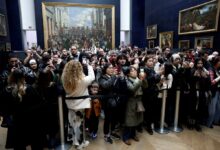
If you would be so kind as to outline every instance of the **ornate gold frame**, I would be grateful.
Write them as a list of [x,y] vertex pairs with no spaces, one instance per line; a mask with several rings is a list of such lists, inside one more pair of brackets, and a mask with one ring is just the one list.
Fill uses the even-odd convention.
[[[196,47],[198,44],[197,45],[198,41],[199,40],[210,40],[211,44],[210,42],[210,48],[213,48],[213,44],[214,36],[204,36],[200,37],[195,37],[194,47],[196,48]],[[202,48],[204,48],[203,46]]]
[[[180,11],[179,10],[179,14],[178,29],[178,34],[181,35],[191,34],[196,33],[211,32],[217,31],[218,29],[219,13],[220,4],[219,0],[213,0],[208,2],[195,6],[185,9],[184,9]],[[218,2],[217,7],[218,5],[217,10],[216,21],[215,28],[213,29],[205,30],[197,31],[193,31],[185,32],[181,33],[180,30],[181,17],[181,13],[183,12],[197,8],[211,3],[218,1],[216,2]]]
[[44,42],[45,48],[48,48],[48,44],[47,42],[48,38],[47,34],[48,36],[48,31],[45,29],[47,29],[46,18],[46,6],[56,6],[69,7],[73,6],[71,7],[85,7],[102,8],[111,8],[112,10],[112,47],[114,50],[115,46],[115,6],[113,5],[109,5],[93,4],[87,4],[71,3],[55,2],[42,2],[42,13],[43,21],[44,37]]
[[181,49],[182,47],[181,46],[181,42],[187,42],[187,47],[185,48],[190,48],[190,40],[179,40],[178,44],[178,48]]
[[163,47],[162,46],[162,38],[161,40],[162,36],[162,35],[169,34],[171,35],[171,42],[170,40],[171,44],[170,48],[173,48],[173,31],[166,31],[168,32],[163,32],[159,33],[159,45],[161,48],[165,48]]

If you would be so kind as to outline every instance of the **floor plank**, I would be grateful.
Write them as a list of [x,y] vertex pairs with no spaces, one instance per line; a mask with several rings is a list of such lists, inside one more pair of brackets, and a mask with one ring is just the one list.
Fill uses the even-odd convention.
[[[100,126],[98,134],[98,138],[95,140],[90,140],[90,143],[89,147],[85,148],[85,150],[147,150],[172,150],[170,149],[177,150],[219,150],[220,148],[220,127],[215,125],[213,129],[212,129],[204,127],[202,132],[197,132],[193,130],[184,129],[184,131],[180,133],[174,133],[172,132],[168,134],[164,134],[162,135],[155,132],[154,135],[149,135],[145,130],[142,134],[138,133],[138,136],[140,140],[139,142],[131,141],[133,145],[129,146],[125,145],[121,140],[116,141],[112,144],[105,143],[103,137],[102,128],[103,122],[101,119],[100,124]],[[5,128],[0,128],[0,150],[5,150],[4,146],[6,141],[7,129]],[[70,150],[74,150],[76,148],[72,147],[71,146]]]

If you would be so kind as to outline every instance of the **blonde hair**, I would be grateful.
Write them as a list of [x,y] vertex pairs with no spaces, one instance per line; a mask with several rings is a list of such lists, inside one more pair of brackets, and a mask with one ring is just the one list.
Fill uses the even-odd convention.
[[75,91],[76,87],[77,87],[80,80],[82,80],[83,74],[83,69],[81,63],[77,61],[72,60],[68,62],[65,66],[63,70],[63,72],[61,78],[63,84],[64,90],[65,88],[66,93],[71,93]]
[[10,73],[8,78],[7,80],[7,84],[8,82],[7,88],[11,88],[12,89],[11,93],[12,92],[13,97],[18,97],[21,103],[22,99],[22,96],[26,94],[26,91],[25,78],[23,73],[22,70],[18,69],[15,69],[14,71]]

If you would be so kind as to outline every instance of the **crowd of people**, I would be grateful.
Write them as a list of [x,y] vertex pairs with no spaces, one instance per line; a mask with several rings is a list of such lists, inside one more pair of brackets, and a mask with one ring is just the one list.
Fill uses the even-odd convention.
[[16,150],[24,150],[27,145],[31,145],[32,150],[39,150],[46,147],[53,148],[57,146],[59,139],[58,97],[62,96],[64,102],[65,139],[78,149],[81,149],[89,145],[88,136],[93,140],[97,139],[97,134],[99,127],[99,119],[104,117],[103,131],[104,135],[103,140],[107,143],[111,144],[116,140],[121,140],[127,145],[131,145],[133,140],[139,142],[137,131],[143,134],[143,128],[152,136],[155,129],[160,127],[160,118],[162,103],[162,91],[167,90],[166,100],[165,127],[172,127],[174,124],[174,120],[176,96],[176,91],[180,89],[180,105],[179,120],[178,124],[191,130],[202,131],[201,125],[213,128],[213,125],[219,125],[220,117],[220,57],[217,51],[205,51],[200,47],[193,49],[185,49],[174,54],[171,49],[167,47],[162,49],[159,46],[152,49],[141,49],[136,46],[132,47],[123,45],[117,50],[106,51],[101,48],[97,48],[97,52],[79,49],[73,44],[70,49],[50,50],[30,49],[25,51],[27,57],[23,60],[18,58],[15,53],[10,53],[7,66],[1,74],[0,87],[1,100],[0,101],[0,114],[3,118],[1,126],[8,128],[6,148],[13,148]]

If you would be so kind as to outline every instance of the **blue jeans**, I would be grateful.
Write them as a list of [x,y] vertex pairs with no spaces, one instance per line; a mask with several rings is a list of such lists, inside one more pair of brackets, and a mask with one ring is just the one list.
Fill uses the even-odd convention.
[[209,116],[207,122],[207,126],[210,127],[211,127],[211,125],[215,122],[213,121],[218,122],[220,119],[220,91],[216,91],[216,92],[210,103],[208,107]]

